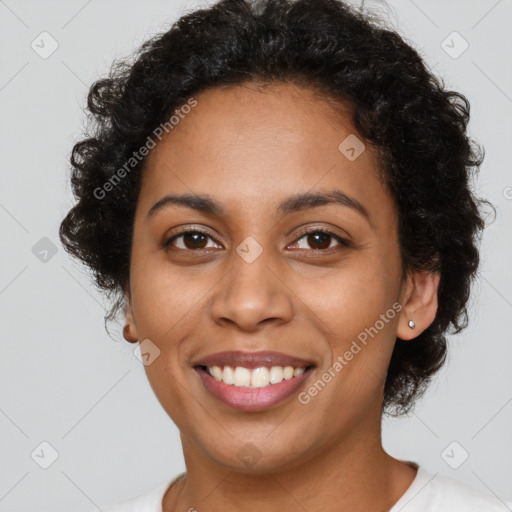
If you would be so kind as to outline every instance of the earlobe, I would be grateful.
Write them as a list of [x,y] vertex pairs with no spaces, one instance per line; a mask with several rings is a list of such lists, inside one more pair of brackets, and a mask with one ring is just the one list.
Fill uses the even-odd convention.
[[436,315],[438,306],[438,290],[440,279],[440,273],[423,271],[419,271],[408,277],[410,281],[405,299],[405,303],[399,319],[399,323],[397,331],[397,337],[403,340],[410,340],[415,338],[431,325]]
[[133,315],[131,300],[129,292],[124,295],[126,296],[125,319],[125,325],[123,329],[123,336],[125,340],[131,343],[135,343],[138,342],[138,337]]

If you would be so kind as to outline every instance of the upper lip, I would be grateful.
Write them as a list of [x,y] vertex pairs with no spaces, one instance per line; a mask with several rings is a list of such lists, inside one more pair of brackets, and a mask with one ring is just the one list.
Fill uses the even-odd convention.
[[240,366],[251,369],[262,367],[283,366],[302,367],[306,368],[310,366],[316,366],[313,362],[302,358],[274,351],[245,352],[241,351],[223,351],[203,357],[195,362],[192,366],[228,366],[233,367]]

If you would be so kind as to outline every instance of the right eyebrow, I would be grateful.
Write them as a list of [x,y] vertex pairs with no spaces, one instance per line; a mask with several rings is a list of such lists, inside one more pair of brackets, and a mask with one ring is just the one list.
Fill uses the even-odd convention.
[[147,214],[147,218],[151,217],[168,205],[174,204],[176,205],[180,205],[203,212],[219,216],[224,216],[225,212],[222,206],[216,201],[206,195],[186,194],[181,195],[166,195],[155,203],[150,209]]

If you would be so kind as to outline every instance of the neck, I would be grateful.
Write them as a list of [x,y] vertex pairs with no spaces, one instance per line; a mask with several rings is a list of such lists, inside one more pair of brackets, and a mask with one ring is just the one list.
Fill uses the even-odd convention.
[[387,510],[393,506],[409,487],[416,475],[416,470],[410,466],[389,456],[381,446],[380,421],[372,428],[352,429],[352,435],[339,440],[336,444],[324,447],[312,456],[304,457],[301,462],[276,470],[254,469],[250,472],[241,472],[235,469],[230,469],[209,457],[193,443],[182,435],[182,440],[187,472],[164,496],[162,511],[187,510],[239,512],[241,504],[246,512],[276,511],[285,512],[295,512],[299,509],[345,512],[365,512],[369,510]]

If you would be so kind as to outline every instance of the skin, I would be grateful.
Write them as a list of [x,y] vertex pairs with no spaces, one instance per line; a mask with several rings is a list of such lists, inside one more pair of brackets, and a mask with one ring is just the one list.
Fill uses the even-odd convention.
[[[377,175],[378,161],[370,146],[354,161],[349,161],[337,148],[348,135],[355,133],[348,111],[335,111],[311,89],[278,82],[264,89],[252,83],[234,87],[210,89],[196,96],[198,104],[147,156],[135,218],[124,337],[132,343],[150,338],[161,354],[144,369],[158,400],[180,430],[187,474],[165,493],[163,512],[178,510],[219,511],[273,511],[319,510],[343,512],[386,511],[404,494],[416,475],[415,469],[385,453],[381,441],[381,411],[384,380],[396,337],[411,341],[431,324],[437,311],[438,274],[417,272],[402,281],[395,204]],[[295,396],[263,412],[243,412],[224,405],[208,392],[191,365],[194,360],[223,350],[274,350],[313,360],[317,366],[301,392],[324,374],[360,334],[396,303],[403,307],[307,405],[301,404]],[[295,193],[327,191],[338,189],[362,203],[370,214],[369,220],[352,209],[336,204],[317,206],[280,217],[276,205]],[[168,193],[207,194],[225,207],[226,216],[218,216],[171,204],[148,219],[147,214],[152,205]],[[167,250],[163,243],[177,232],[176,227],[190,226],[208,233],[199,246],[206,249],[200,256],[191,236],[177,238]],[[256,260],[248,264],[235,250],[250,235],[264,250]],[[323,228],[351,242],[347,248],[332,236],[323,244],[298,231],[302,228]],[[237,453],[250,441],[261,457],[249,468],[239,459]],[[413,330],[406,324],[411,318],[417,325]]]

